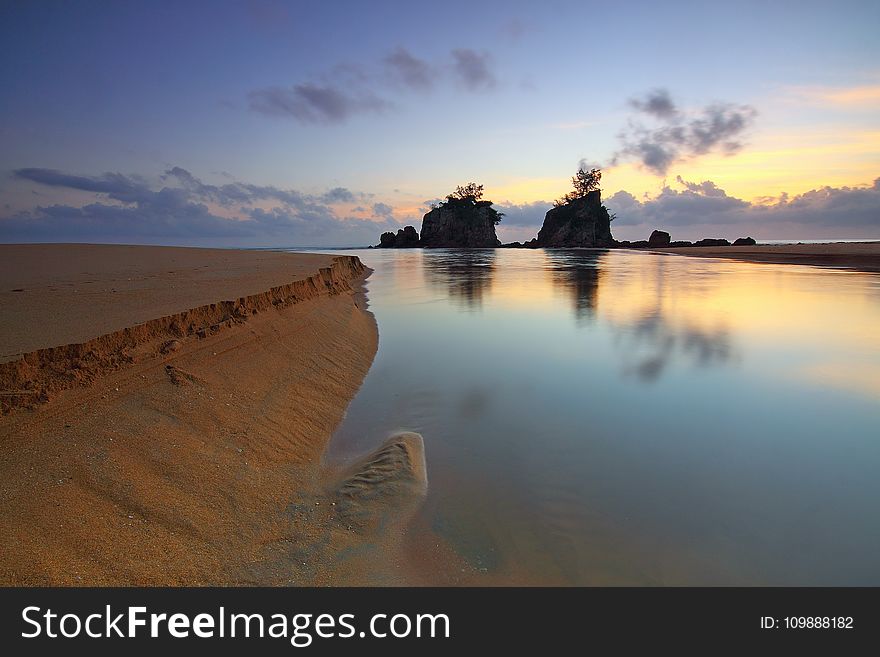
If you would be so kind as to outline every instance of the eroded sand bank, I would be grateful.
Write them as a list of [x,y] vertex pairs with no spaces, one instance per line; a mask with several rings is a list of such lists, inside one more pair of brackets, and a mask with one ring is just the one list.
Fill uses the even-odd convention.
[[[370,516],[400,508],[391,517],[402,522],[406,505],[417,503],[422,484],[415,458],[411,478],[405,467],[393,476],[412,483],[400,499],[363,500],[337,513],[345,482],[389,474],[368,464],[360,474],[322,473],[319,456],[370,366],[377,347],[377,327],[356,291],[365,271],[356,258],[258,252],[97,246],[3,246],[2,303],[20,310],[13,318],[4,312],[2,336],[4,354],[32,351],[30,357],[6,359],[7,372],[23,370],[21,385],[58,379],[49,400],[12,408],[0,419],[0,533],[4,542],[0,563],[0,582],[7,584],[125,584],[332,583],[333,573],[347,573],[348,582],[386,582],[394,574],[375,567],[376,560],[339,557],[365,543],[392,563],[397,537],[394,522],[379,535],[369,535]],[[407,455],[422,448],[420,439],[406,438],[390,453]],[[78,359],[105,363],[86,376],[77,378]]]

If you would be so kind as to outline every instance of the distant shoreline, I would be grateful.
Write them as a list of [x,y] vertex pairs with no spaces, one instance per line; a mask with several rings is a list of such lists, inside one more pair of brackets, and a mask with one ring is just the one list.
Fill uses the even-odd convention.
[[[746,246],[688,246],[666,247],[632,246],[627,245],[586,247],[539,247],[505,244],[494,249],[552,249],[629,250],[641,252],[666,253],[696,257],[723,258],[769,264],[794,264],[847,269],[872,273],[880,273],[880,241],[852,241],[854,242],[776,243],[771,244],[763,243]],[[438,247],[426,247],[419,246],[407,248],[430,250]],[[471,247],[441,247],[468,251]],[[494,247],[472,247],[479,250]]]
[[808,265],[835,268],[844,268],[858,271],[874,273],[880,272],[880,241],[873,242],[843,242],[780,244],[758,244],[751,246],[693,247],[672,247],[649,249],[653,252],[712,258],[724,258],[759,263]]

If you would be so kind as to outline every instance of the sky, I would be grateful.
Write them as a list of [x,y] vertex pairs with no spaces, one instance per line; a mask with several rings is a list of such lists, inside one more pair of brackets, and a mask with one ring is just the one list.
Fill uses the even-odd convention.
[[880,239],[880,2],[857,2],[525,2],[285,2],[278,0],[178,1],[0,1],[0,242],[62,241],[234,246],[356,246],[377,243],[381,232],[420,223],[427,206],[469,180],[484,184],[486,196],[506,214],[497,231],[503,242],[533,238],[553,200],[566,193],[578,166],[601,167],[603,201],[616,217],[611,227],[617,239],[646,239],[654,228],[670,231],[674,239],[752,236],[759,239]]

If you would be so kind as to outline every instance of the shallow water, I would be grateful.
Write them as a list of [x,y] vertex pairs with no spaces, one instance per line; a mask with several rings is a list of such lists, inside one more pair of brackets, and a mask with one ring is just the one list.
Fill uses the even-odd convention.
[[369,302],[379,324],[380,344],[376,360],[331,443],[328,460],[340,460],[371,450],[394,430],[416,430],[424,435],[430,491],[422,512],[424,522],[477,572],[526,583],[880,585],[880,276],[800,266],[759,264],[627,251],[553,250],[365,250],[350,251],[375,270],[368,282]]

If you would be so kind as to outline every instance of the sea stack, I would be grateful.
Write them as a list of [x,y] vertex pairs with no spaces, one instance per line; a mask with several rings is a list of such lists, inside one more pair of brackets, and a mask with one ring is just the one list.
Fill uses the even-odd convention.
[[546,213],[542,228],[538,234],[536,245],[540,247],[610,247],[616,245],[610,230],[611,217],[601,201],[601,190],[595,189],[584,196],[572,199],[551,209]]
[[481,248],[494,248],[502,244],[496,235],[495,227],[501,216],[493,207],[491,202],[469,198],[446,198],[448,199],[424,215],[423,219],[420,242],[422,247]]

